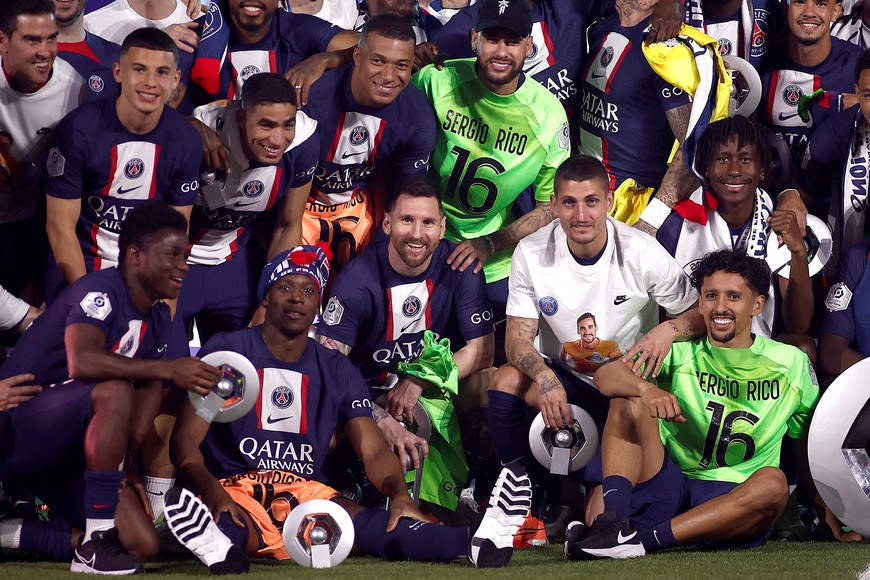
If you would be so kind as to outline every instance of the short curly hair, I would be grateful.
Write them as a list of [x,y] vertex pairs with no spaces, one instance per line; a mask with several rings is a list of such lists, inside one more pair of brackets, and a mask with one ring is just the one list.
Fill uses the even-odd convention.
[[719,250],[707,254],[699,263],[690,276],[692,284],[700,294],[703,281],[717,272],[723,272],[737,274],[744,278],[751,290],[767,299],[771,281],[772,273],[766,262],[762,259],[752,257],[740,251],[726,250]]

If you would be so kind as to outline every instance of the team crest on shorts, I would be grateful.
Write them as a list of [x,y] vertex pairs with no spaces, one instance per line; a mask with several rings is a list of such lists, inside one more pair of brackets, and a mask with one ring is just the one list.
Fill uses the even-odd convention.
[[260,196],[263,192],[265,187],[262,181],[256,180],[251,180],[244,185],[242,189],[242,194],[246,197],[251,198]]
[[143,174],[144,170],[144,163],[141,159],[137,158],[133,158],[127,162],[124,168],[124,175],[129,179],[137,179]]
[[545,296],[539,300],[539,305],[542,313],[548,316],[552,316],[556,314],[559,308],[558,302],[554,297],[550,296]]
[[787,104],[791,106],[798,106],[800,99],[804,94],[801,87],[793,84],[788,84],[784,89],[782,93],[782,97]]
[[96,75],[91,75],[88,80],[88,84],[90,88],[93,92],[101,92],[104,87],[104,81],[100,76]]
[[112,310],[112,306],[107,294],[102,292],[90,292],[80,301],[80,306],[87,316],[93,318],[100,320],[105,320]]
[[825,305],[830,312],[842,311],[848,308],[853,295],[851,291],[844,283],[840,282],[831,287],[825,301]]
[[239,75],[242,81],[242,82],[246,82],[251,76],[258,74],[261,72],[257,66],[253,65],[246,65],[241,71]]
[[602,67],[607,67],[612,60],[613,59],[614,51],[613,47],[607,45],[602,52],[600,56],[599,62]]
[[730,40],[726,38],[722,38],[717,40],[718,45],[718,49],[720,56],[730,55],[731,53],[733,46]]
[[285,409],[291,406],[293,402],[293,391],[287,386],[282,385],[275,388],[271,396],[271,400],[274,406],[279,409]]
[[368,141],[369,134],[367,129],[363,125],[359,125],[352,128],[349,134],[349,140],[352,146],[357,146],[362,145]]
[[410,318],[417,316],[422,306],[421,301],[417,297],[412,295],[405,299],[402,306],[402,312],[405,317]]

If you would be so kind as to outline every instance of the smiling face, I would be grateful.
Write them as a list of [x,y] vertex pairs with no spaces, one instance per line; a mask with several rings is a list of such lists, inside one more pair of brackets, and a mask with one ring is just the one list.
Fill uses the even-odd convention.
[[54,0],[55,8],[55,15],[58,26],[63,27],[69,26],[78,20],[82,16],[85,6],[85,0]]
[[487,29],[479,33],[472,29],[472,47],[477,55],[476,71],[481,81],[494,93],[503,95],[512,94],[516,89],[519,76],[522,71],[524,62],[532,50],[532,42],[530,36],[522,38],[506,28],[495,27]]
[[596,334],[597,330],[597,325],[592,317],[588,317],[578,320],[577,327],[577,332],[580,337],[582,346],[587,349],[595,348],[597,341],[598,342]]
[[320,292],[318,286],[313,279],[308,276],[299,274],[291,274],[281,278],[272,285],[267,292],[263,303],[266,309],[266,317],[265,324],[271,326],[287,336],[297,336],[307,333],[313,321],[320,302]]
[[261,32],[270,25],[272,16],[277,9],[277,0],[229,0],[230,23],[232,27],[249,33]]
[[18,90],[27,93],[33,92],[49,80],[53,63],[57,55],[57,43],[58,29],[53,14],[48,13],[35,15],[25,14],[18,16],[15,30],[10,37],[0,31],[0,53],[5,74],[14,81]]
[[169,52],[136,47],[131,47],[114,65],[113,71],[115,80],[121,84],[121,95],[117,101],[119,117],[123,118],[137,114],[147,116],[160,113],[176,88],[180,77],[175,56]]
[[569,248],[574,255],[580,257],[593,257],[603,249],[607,239],[606,228],[606,217],[613,203],[613,195],[608,190],[608,186],[599,179],[576,181],[565,179],[558,179],[555,185],[555,194],[551,196],[551,207],[567,235]]
[[158,230],[149,243],[145,244],[143,248],[130,247],[125,264],[132,262],[137,272],[136,276],[143,289],[152,301],[177,298],[184,279],[188,271],[187,259],[190,255],[188,237],[186,232],[169,228]]
[[729,137],[727,142],[714,147],[707,169],[707,173],[710,189],[719,202],[731,208],[751,212],[755,197],[756,190],[759,186],[762,176],[762,167],[758,147],[754,144],[745,143],[740,148],[738,136]]
[[761,314],[765,301],[764,297],[754,292],[745,279],[738,274],[718,271],[702,280],[699,302],[699,309],[706,323],[709,341],[713,346],[744,348],[751,346],[751,325],[752,317]]
[[351,79],[351,91],[357,102],[363,106],[375,108],[386,106],[393,102],[409,83],[414,59],[414,41],[404,41],[387,38],[375,32],[368,33],[363,42],[354,51],[354,67]]
[[437,199],[429,197],[415,197],[401,193],[395,202],[392,209],[384,216],[383,229],[390,238],[388,253],[391,266],[400,274],[408,276],[416,275],[426,270],[446,228],[446,218],[440,213]]
[[291,103],[262,103],[249,107],[245,110],[238,109],[238,123],[245,152],[250,160],[269,165],[277,164],[292,141],[295,135],[295,123],[297,108]]
[[830,26],[832,21],[840,17],[842,13],[842,4],[833,0],[792,0],[788,6],[787,17],[790,31],[799,44],[807,46],[813,45],[824,39],[830,39]]

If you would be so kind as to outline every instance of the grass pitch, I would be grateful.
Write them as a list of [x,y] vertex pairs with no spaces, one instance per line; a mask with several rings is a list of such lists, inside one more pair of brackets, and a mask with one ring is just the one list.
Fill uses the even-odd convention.
[[[336,568],[325,570],[304,569],[290,562],[254,561],[248,580],[276,580],[290,578],[347,578],[380,580],[400,578],[433,580],[443,578],[491,578],[529,580],[596,578],[633,579],[717,579],[781,578],[789,580],[820,579],[870,578],[870,573],[862,574],[870,563],[870,544],[849,544],[806,542],[771,542],[762,548],[740,551],[673,551],[631,560],[614,561],[568,562],[563,556],[561,544],[516,551],[509,567],[496,570],[477,570],[465,561],[437,564],[426,564],[406,562],[387,562],[371,557],[351,557]],[[0,578],[46,580],[54,578],[72,578],[68,564],[39,562],[20,558],[12,552],[0,553]],[[148,579],[176,579],[190,577],[210,577],[210,572],[196,560],[172,560],[146,565]]]

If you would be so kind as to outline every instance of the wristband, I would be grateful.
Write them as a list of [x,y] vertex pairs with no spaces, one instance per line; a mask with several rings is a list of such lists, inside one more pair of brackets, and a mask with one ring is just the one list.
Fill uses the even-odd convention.
[[640,219],[644,221],[654,228],[659,229],[670,214],[672,209],[659,199],[654,197],[650,201],[647,206],[640,215]]
[[495,253],[495,248],[494,243],[491,238],[487,235],[486,235],[481,238],[486,242],[486,243],[489,250],[489,254],[491,255]]

